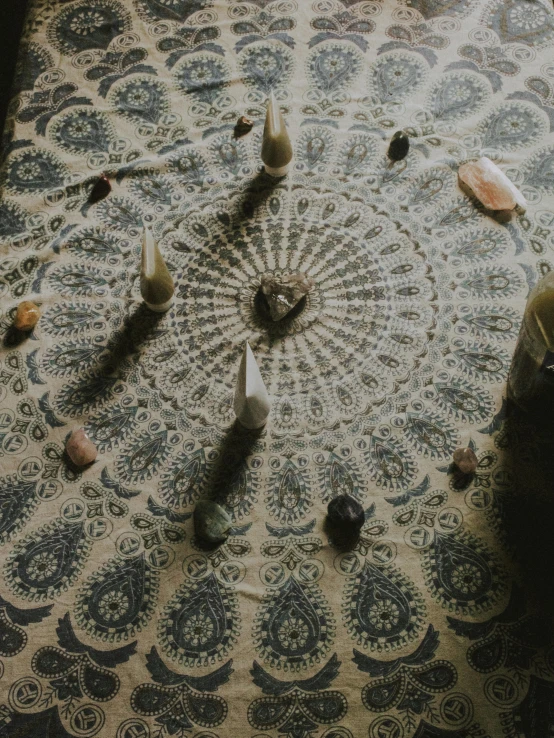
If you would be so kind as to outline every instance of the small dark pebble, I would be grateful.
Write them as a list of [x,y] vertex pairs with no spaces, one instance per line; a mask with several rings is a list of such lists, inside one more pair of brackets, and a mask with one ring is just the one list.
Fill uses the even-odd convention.
[[251,131],[253,127],[253,121],[245,116],[241,116],[238,120],[235,126],[235,136],[239,137],[243,136]]
[[347,494],[335,496],[329,503],[327,510],[327,520],[329,531],[335,543],[340,546],[346,546],[355,543],[365,522],[365,514],[361,504],[351,496]]
[[410,144],[408,136],[402,131],[396,131],[391,139],[388,151],[388,156],[391,160],[396,161],[402,160],[408,153]]
[[111,191],[111,186],[110,182],[108,178],[105,174],[101,174],[91,190],[89,197],[89,202],[94,203],[98,202],[106,197]]

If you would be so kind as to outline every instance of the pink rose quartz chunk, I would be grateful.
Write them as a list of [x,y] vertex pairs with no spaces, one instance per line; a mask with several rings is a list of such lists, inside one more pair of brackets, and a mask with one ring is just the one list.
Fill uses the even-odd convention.
[[460,471],[464,474],[471,474],[475,473],[478,464],[478,460],[476,455],[472,448],[467,447],[465,448],[460,448],[456,449],[453,455],[453,461]]
[[499,167],[486,157],[482,157],[476,161],[469,162],[459,167],[458,174],[461,184],[466,186],[470,191],[482,204],[488,210],[509,213],[515,210],[520,214],[526,211],[527,204],[525,198]]
[[97,454],[97,449],[93,442],[91,441],[83,428],[80,428],[72,433],[66,444],[66,450],[69,457],[76,466],[85,466],[95,461]]

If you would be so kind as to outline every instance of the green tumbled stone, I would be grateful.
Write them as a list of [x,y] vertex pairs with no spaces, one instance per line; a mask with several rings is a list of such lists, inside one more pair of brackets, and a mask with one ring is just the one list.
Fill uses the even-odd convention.
[[388,151],[389,158],[394,161],[398,161],[406,157],[408,153],[410,144],[408,136],[402,131],[396,131],[391,139]]
[[232,520],[226,511],[218,504],[212,501],[206,500],[200,500],[196,505],[193,516],[195,533],[198,538],[211,543],[217,543],[225,540],[232,525]]

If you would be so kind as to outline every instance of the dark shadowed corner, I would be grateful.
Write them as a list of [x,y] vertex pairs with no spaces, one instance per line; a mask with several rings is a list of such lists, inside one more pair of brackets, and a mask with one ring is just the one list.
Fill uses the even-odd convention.
[[0,131],[3,130],[8,106],[17,57],[19,42],[27,6],[27,0],[0,0]]

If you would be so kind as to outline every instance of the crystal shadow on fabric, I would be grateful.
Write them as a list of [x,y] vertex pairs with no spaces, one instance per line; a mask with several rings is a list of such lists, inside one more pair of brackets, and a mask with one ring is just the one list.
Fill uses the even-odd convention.
[[107,346],[109,357],[103,369],[104,373],[119,374],[120,368],[130,356],[140,354],[142,345],[161,337],[168,331],[162,326],[163,314],[149,310],[144,303],[131,305],[131,310],[125,318],[121,327],[117,332],[113,333]]
[[219,454],[209,470],[205,485],[210,498],[225,508],[227,507],[228,498],[233,496],[235,485],[240,482],[241,476],[247,468],[247,460],[260,443],[260,434],[246,429],[236,420],[222,438],[217,450]]

